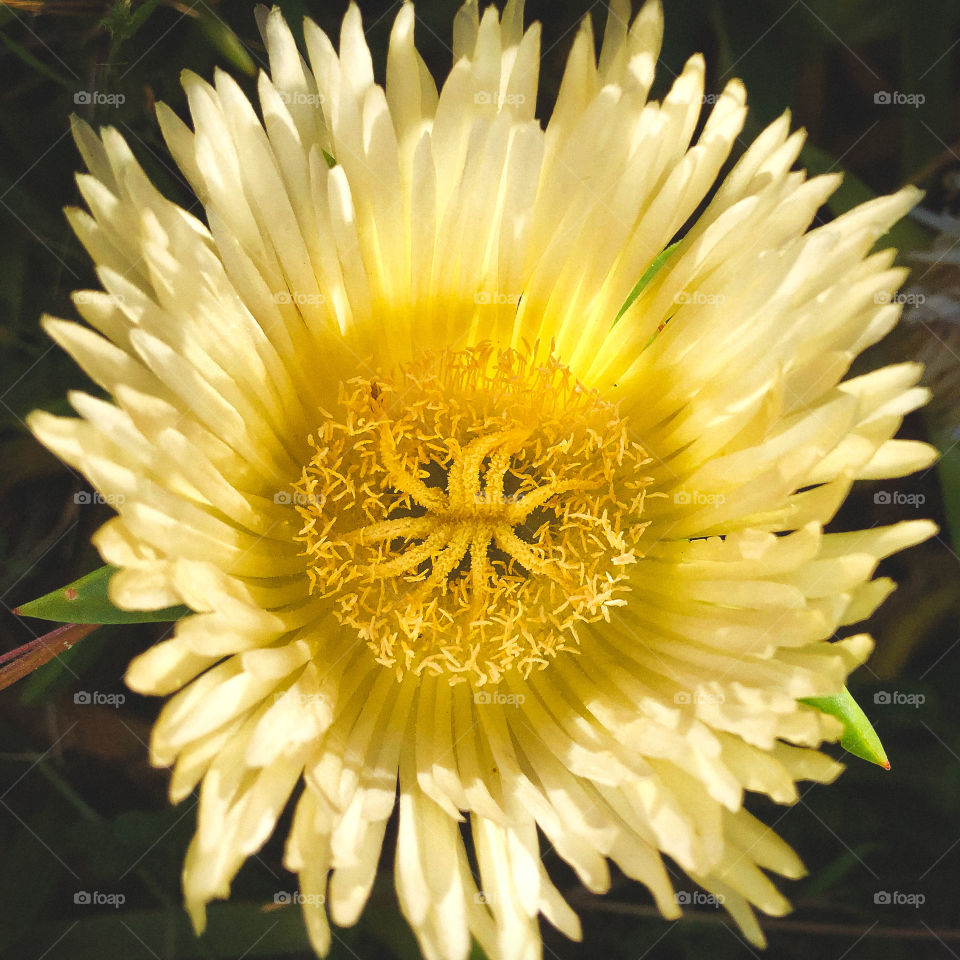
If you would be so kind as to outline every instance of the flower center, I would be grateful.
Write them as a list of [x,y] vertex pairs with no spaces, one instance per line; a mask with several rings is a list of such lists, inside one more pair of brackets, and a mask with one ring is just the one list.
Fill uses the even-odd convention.
[[640,520],[647,481],[638,469],[648,460],[642,447],[631,441],[615,407],[578,383],[568,369],[552,358],[539,364],[519,352],[482,347],[428,354],[390,375],[341,384],[338,415],[326,414],[309,442],[314,453],[294,488],[312,593],[332,599],[337,618],[369,644],[378,661],[398,672],[446,674],[450,682],[496,683],[509,668],[526,674],[577,644],[577,622],[609,618],[609,607],[625,604],[626,567],[637,559],[635,547],[645,525]]

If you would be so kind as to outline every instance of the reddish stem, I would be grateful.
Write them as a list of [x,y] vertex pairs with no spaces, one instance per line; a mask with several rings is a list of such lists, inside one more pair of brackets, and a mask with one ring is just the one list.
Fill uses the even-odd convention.
[[62,626],[21,646],[0,655],[0,674],[0,690],[5,689],[17,681],[53,659],[99,627],[100,624],[71,624]]

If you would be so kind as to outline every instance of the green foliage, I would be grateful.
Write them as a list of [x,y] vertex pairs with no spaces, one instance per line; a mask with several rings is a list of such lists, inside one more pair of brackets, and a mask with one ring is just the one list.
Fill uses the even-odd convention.
[[888,769],[889,763],[880,740],[868,718],[848,690],[844,687],[841,693],[833,696],[820,698],[808,698],[805,702],[838,719],[843,723],[844,729],[840,742],[842,747],[853,755]]
[[118,608],[108,597],[108,584],[117,568],[105,565],[63,587],[17,607],[15,611],[18,615],[60,622],[74,623],[115,624],[148,623],[178,620],[190,612],[188,608],[179,606],[152,611],[129,611]]
[[619,321],[626,312],[634,303],[653,278],[665,264],[678,245],[675,243],[670,245],[657,255],[641,276],[618,312],[614,322]]

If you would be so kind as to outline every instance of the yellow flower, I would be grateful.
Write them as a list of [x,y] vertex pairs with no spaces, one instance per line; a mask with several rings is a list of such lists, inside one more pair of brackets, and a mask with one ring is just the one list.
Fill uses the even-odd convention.
[[[745,89],[731,81],[691,147],[703,101],[703,59],[692,57],[662,103],[647,102],[662,32],[661,6],[651,0],[630,25],[627,0],[613,0],[598,66],[588,18],[575,39],[555,109],[545,129],[535,120],[539,26],[523,29],[522,3],[509,1],[502,15],[467,2],[454,21],[454,67],[439,93],[413,46],[414,8],[403,5],[392,28],[384,89],[376,84],[357,8],[346,13],[338,49],[307,19],[305,62],[277,9],[261,18],[272,74],[259,77],[260,117],[231,78],[184,76],[193,129],[162,104],[157,113],[170,151],[203,205],[203,222],[158,194],[115,129],[75,128],[90,174],[78,178],[89,212],[69,210],[72,225],[95,261],[105,291],[76,297],[87,326],[48,318],[45,328],[113,398],[71,395],[80,419],[33,414],[35,435],[121,506],[95,538],[104,560],[121,568],[109,585],[113,602],[130,610],[189,605],[173,636],[135,659],[126,678],[133,690],[171,697],[153,730],[152,762],[171,766],[175,803],[200,784],[199,820],[182,879],[196,928],[302,784],[286,848],[315,950],[329,949],[329,923],[354,924],[367,900],[400,784],[395,878],[400,904],[427,958],[465,959],[473,936],[493,959],[539,955],[538,914],[575,939],[580,922],[548,878],[539,854],[549,845],[593,892],[608,888],[608,860],[648,887],[666,918],[681,913],[662,855],[722,901],[754,943],[763,939],[750,905],[777,916],[789,906],[763,871],[798,877],[799,858],[742,807],[745,790],[792,803],[798,780],[831,781],[841,767],[817,748],[839,736],[840,722],[801,700],[835,694],[872,647],[866,634],[830,642],[835,632],[870,615],[894,585],[871,578],[878,560],[932,534],[926,520],[838,535],[822,532],[856,479],[900,476],[931,464],[931,447],[892,439],[904,415],[926,400],[913,363],[843,380],[854,357],[896,323],[894,252],[869,250],[917,198],[913,189],[875,200],[806,233],[839,178],[792,171],[802,140],[782,116],[749,147],[695,220],[744,124]],[[679,232],[683,238],[656,272],[650,268]]]

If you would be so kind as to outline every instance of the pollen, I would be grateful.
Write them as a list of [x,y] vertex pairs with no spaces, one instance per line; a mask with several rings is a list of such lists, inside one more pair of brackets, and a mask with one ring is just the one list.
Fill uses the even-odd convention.
[[450,682],[497,683],[509,669],[526,675],[579,646],[577,624],[610,618],[610,608],[626,603],[629,567],[638,559],[648,458],[614,405],[581,384],[557,358],[484,346],[429,353],[388,373],[341,383],[336,412],[326,413],[309,442],[312,452],[291,497],[304,522],[297,539],[302,543],[312,594],[331,600],[337,619],[369,645],[378,661],[402,677],[409,672],[445,675]]

